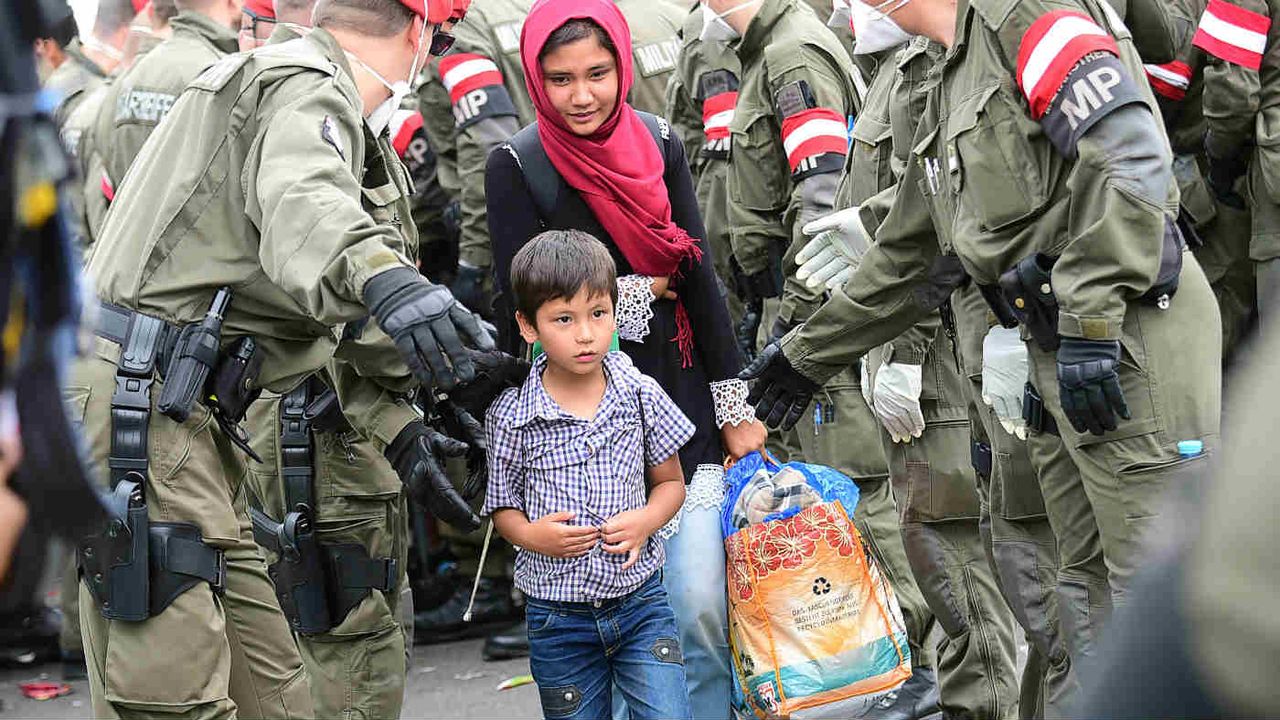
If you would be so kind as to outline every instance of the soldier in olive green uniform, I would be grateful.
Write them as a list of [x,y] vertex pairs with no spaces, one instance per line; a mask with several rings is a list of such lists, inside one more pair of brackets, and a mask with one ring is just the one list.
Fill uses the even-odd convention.
[[1225,0],[1207,3],[1199,17],[1192,44],[1204,53],[1202,109],[1207,128],[1204,137],[1208,184],[1220,203],[1230,210],[1243,206],[1245,197],[1252,215],[1252,234],[1248,255],[1257,265],[1258,312],[1265,318],[1280,297],[1280,183],[1280,142],[1275,119],[1280,112],[1280,11],[1280,4],[1270,0]]
[[[157,408],[166,383],[149,388],[157,342],[205,313],[216,287],[233,286],[233,300],[222,314],[222,354],[253,336],[263,362],[255,384],[273,391],[287,390],[327,362],[341,333],[340,324],[371,314],[392,337],[419,381],[452,385],[452,376],[425,367],[445,368],[434,343],[444,346],[463,380],[472,372],[452,333],[487,344],[473,317],[453,304],[446,291],[421,279],[398,248],[404,242],[391,227],[378,224],[361,206],[358,178],[366,155],[362,96],[376,97],[383,85],[369,70],[353,76],[351,64],[360,48],[384,46],[383,73],[424,53],[431,36],[417,19],[424,12],[389,3],[378,10],[405,30],[384,39],[351,7],[329,0],[321,23],[345,21],[352,55],[322,29],[296,42],[229,57],[194,80],[142,153],[107,222],[90,265],[106,315],[128,322],[100,326],[97,353],[78,368],[69,395],[79,392],[93,454],[118,474],[122,457],[143,483],[151,532],[182,533],[181,554],[162,556],[150,569],[153,588],[187,578],[138,617],[109,622],[97,612],[112,614],[133,598],[115,567],[86,574],[81,599],[96,715],[127,714],[165,709],[202,717],[231,715],[236,707],[228,696],[232,635],[254,644],[288,629],[280,612],[269,600],[259,610],[270,619],[263,627],[250,627],[215,598],[214,590],[228,584],[216,568],[238,549],[246,531],[242,486],[248,468],[232,438],[203,403],[194,403],[181,423],[161,411],[139,413],[149,422],[144,445],[110,430],[123,417],[112,408],[117,376],[132,378],[114,404],[152,394],[145,407]],[[187,353],[179,341],[176,360],[162,363],[168,384],[183,385],[193,364],[213,360]],[[432,2],[433,24],[445,19],[448,4]],[[299,714],[312,714],[304,681]],[[81,563],[94,564],[93,556],[82,551]],[[254,550],[263,582],[262,556]]]
[[1205,0],[1177,0],[1170,10],[1176,24],[1178,52],[1174,62],[1146,64],[1147,77],[1160,105],[1174,154],[1174,173],[1179,186],[1184,222],[1192,228],[1199,243],[1193,245],[1193,251],[1202,267],[1218,301],[1223,327],[1223,355],[1226,360],[1238,345],[1250,325],[1255,303],[1254,267],[1249,257],[1250,219],[1243,184],[1238,192],[1234,182],[1227,184],[1220,195],[1211,188],[1204,171],[1208,164],[1204,148],[1206,124],[1203,106],[1205,68],[1214,57],[1192,43],[1197,26],[1209,3]]
[[[1063,445],[1079,474],[1040,472],[1048,516],[1059,541],[1061,617],[1069,648],[1077,659],[1094,639],[1109,597],[1123,602],[1166,487],[1201,470],[1203,459],[1180,456],[1179,440],[1217,444],[1220,382],[1217,314],[1204,274],[1183,248],[1174,224],[1176,192],[1166,144],[1128,32],[1109,6],[1086,0],[1051,8],[1038,0],[972,0],[953,9],[940,0],[918,0],[894,18],[925,31],[928,20],[957,31],[935,38],[953,46],[939,67],[902,185],[921,192],[901,193],[857,272],[807,326],[768,351],[750,375],[765,378],[754,390],[761,413],[783,421],[802,413],[812,387],[919,316],[935,298],[968,276],[987,293],[1003,321],[1015,316],[1027,331],[1032,385],[1044,398],[1030,440],[1033,459],[1047,443]],[[1089,517],[1097,524],[1107,575],[1090,572],[1089,547],[1079,547],[1071,525]],[[1201,343],[1184,343],[1188,326],[1203,332]]]
[[172,36],[141,58],[121,77],[111,84],[92,130],[102,161],[102,169],[99,178],[85,178],[91,186],[96,183],[101,194],[110,202],[144,144],[186,86],[205,69],[227,54],[238,51],[239,12],[233,18],[213,17],[193,8],[180,12],[171,22]]

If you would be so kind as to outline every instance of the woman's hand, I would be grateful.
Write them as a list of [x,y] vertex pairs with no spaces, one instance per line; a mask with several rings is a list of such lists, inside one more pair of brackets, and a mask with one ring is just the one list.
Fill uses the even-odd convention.
[[651,277],[651,291],[655,298],[660,299],[675,300],[677,297],[677,293],[669,288],[671,281],[671,277]]
[[762,422],[753,419],[736,425],[726,424],[721,428],[722,442],[725,450],[732,460],[738,460],[754,451],[764,451],[767,438],[767,430]]

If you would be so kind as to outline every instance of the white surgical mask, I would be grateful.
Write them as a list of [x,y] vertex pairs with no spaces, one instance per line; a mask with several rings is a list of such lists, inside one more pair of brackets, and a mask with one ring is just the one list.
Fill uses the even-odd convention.
[[911,0],[888,0],[874,7],[867,4],[861,0],[851,0],[850,10],[855,42],[853,50],[854,54],[870,54],[898,46],[910,40],[913,36],[901,28],[889,15],[905,5]]
[[347,56],[385,86],[390,91],[391,96],[372,110],[366,117],[366,123],[375,137],[380,135],[387,126],[395,112],[399,109],[401,102],[412,90],[412,81],[417,75],[419,68],[419,57],[425,52],[424,41],[427,27],[424,22],[419,38],[418,46],[407,79],[395,82],[389,82],[379,73],[359,58],[348,52]]
[[850,0],[833,0],[833,11],[827,22],[827,26],[832,28],[841,29],[851,26],[851,21]]
[[738,39],[740,35],[724,18],[731,14],[761,1],[762,0],[748,0],[748,1],[735,6],[720,14],[715,13],[705,2],[701,6],[703,21],[703,26],[700,35],[700,41],[708,43],[727,43]]

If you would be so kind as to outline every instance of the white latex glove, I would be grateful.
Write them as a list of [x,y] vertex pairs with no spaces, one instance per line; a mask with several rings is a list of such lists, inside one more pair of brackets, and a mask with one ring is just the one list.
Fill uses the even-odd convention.
[[800,250],[795,259],[798,266],[797,278],[811,288],[833,290],[841,286],[856,269],[861,258],[870,245],[870,238],[859,216],[859,206],[853,206],[810,222],[803,226],[802,232],[812,239]]
[[875,412],[894,442],[907,442],[922,436],[925,426],[920,403],[922,388],[922,366],[890,363],[881,367],[876,375],[873,395]]
[[991,329],[986,336],[983,343],[982,400],[993,409],[999,421],[1006,432],[1022,440],[1027,438],[1027,429],[1023,414],[1023,401],[1025,385],[1028,379],[1029,365],[1027,350],[1018,330],[998,326]]
[[860,360],[860,390],[863,398],[866,404],[869,408],[874,410],[873,395],[873,388],[870,375],[869,361],[865,357]]

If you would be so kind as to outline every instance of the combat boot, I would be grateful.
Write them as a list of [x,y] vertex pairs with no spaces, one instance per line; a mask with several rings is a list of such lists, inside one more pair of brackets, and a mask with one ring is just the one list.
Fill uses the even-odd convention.
[[859,718],[869,720],[918,720],[932,716],[940,712],[939,704],[940,698],[935,670],[930,667],[913,667],[913,674],[900,688],[887,694],[866,713]]
[[485,661],[505,660],[525,657],[529,655],[528,627],[524,620],[510,627],[497,631],[486,638],[481,655]]
[[421,644],[477,636],[493,630],[496,623],[508,623],[516,617],[516,611],[512,603],[509,586],[503,582],[483,577],[478,586],[470,623],[463,620],[470,597],[469,588],[460,584],[444,603],[433,609],[414,613],[415,643]]

